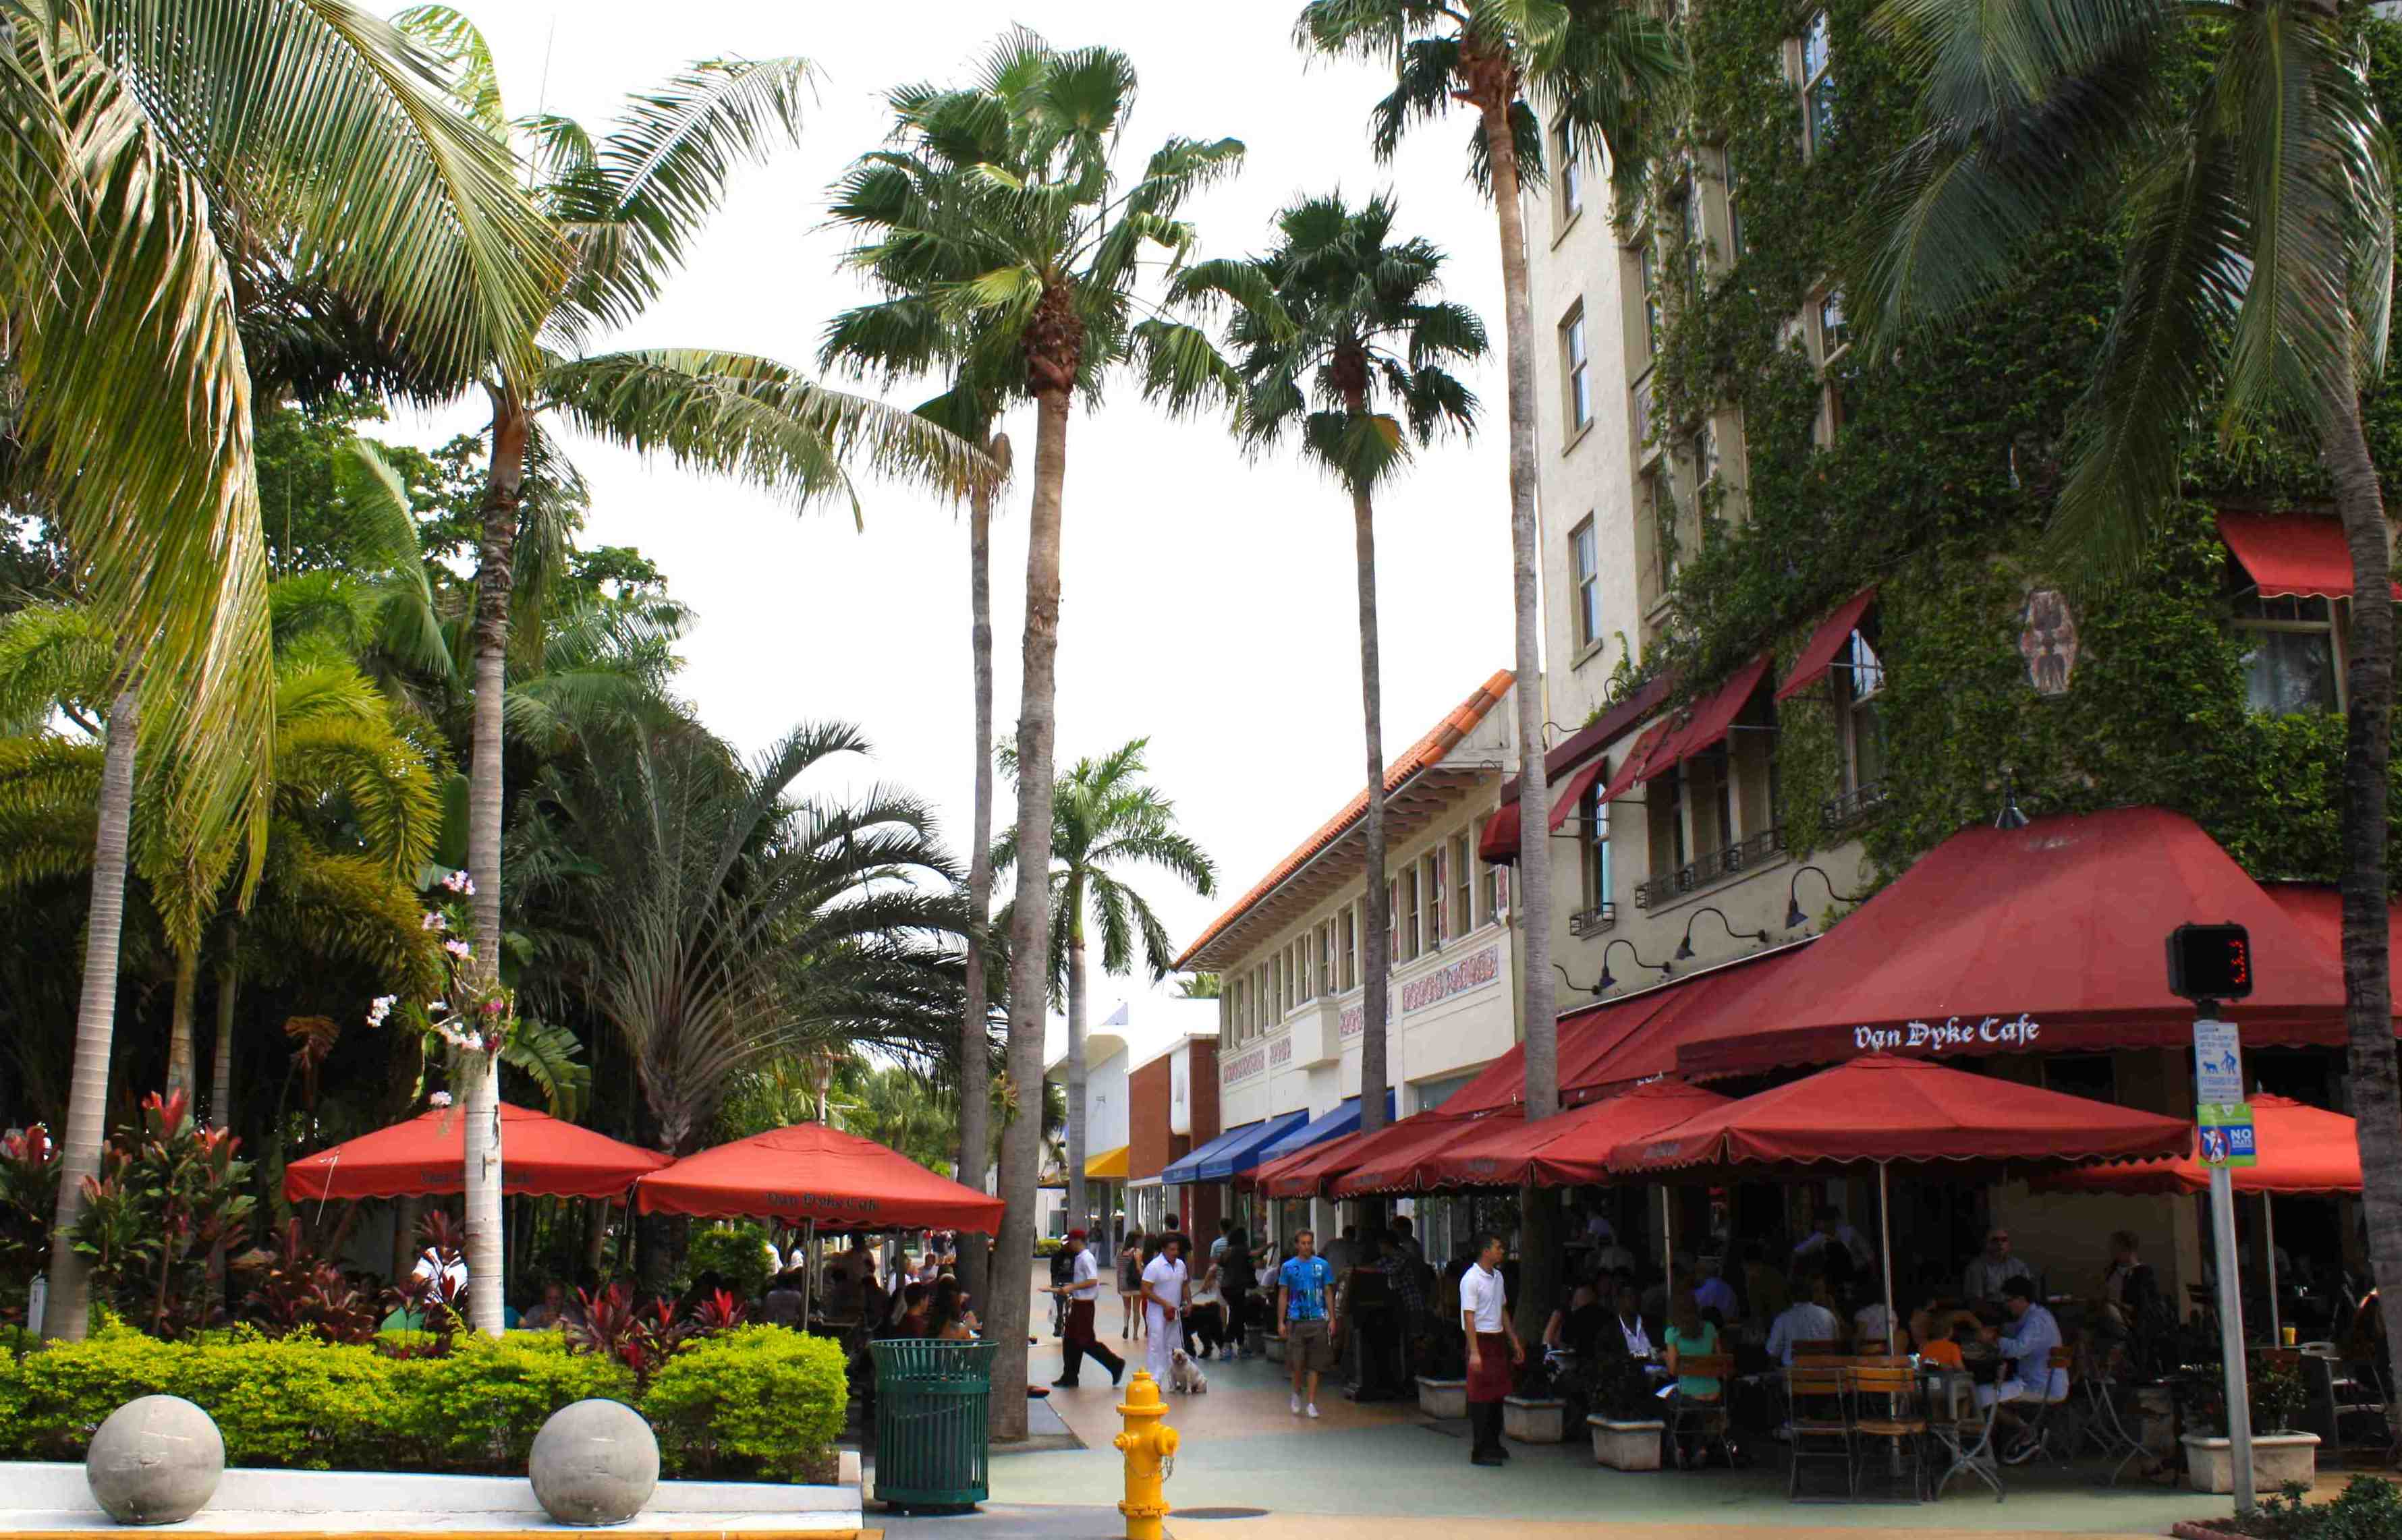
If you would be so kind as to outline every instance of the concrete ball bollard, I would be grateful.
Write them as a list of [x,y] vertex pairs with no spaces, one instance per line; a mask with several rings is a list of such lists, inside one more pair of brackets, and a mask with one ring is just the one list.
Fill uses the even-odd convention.
[[102,1423],[90,1441],[86,1462],[87,1480],[92,1494],[108,1515],[121,1524],[150,1525],[175,1523],[194,1516],[214,1493],[226,1465],[222,1436],[205,1410],[188,1400],[160,1394],[139,1397],[117,1409]]
[[555,1412],[539,1431],[531,1448],[529,1473],[538,1502],[555,1521],[569,1526],[604,1526],[627,1522],[642,1510],[656,1488],[660,1467],[658,1446],[651,1426],[639,1412],[618,1401],[596,1398],[576,1402]]

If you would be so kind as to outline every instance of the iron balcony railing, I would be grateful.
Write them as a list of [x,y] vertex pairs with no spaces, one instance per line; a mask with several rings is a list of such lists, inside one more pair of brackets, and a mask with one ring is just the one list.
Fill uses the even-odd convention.
[[1636,901],[1640,909],[1655,908],[1765,863],[1785,850],[1781,828],[1773,828],[1752,835],[1733,845],[1705,854],[1677,869],[1636,885]]

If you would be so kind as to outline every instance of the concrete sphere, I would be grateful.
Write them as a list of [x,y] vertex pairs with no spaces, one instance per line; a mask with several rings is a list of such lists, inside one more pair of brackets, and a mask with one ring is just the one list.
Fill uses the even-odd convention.
[[138,1525],[172,1524],[190,1518],[212,1498],[225,1468],[225,1449],[219,1431],[203,1409],[181,1397],[155,1394],[135,1399],[115,1410],[91,1438],[86,1463],[88,1485],[103,1508],[119,1523]]
[[599,1526],[627,1522],[643,1507],[656,1489],[661,1465],[654,1430],[639,1412],[618,1401],[596,1398],[571,1404],[553,1414],[539,1431],[531,1446],[528,1470],[538,1501],[553,1519],[564,1525]]

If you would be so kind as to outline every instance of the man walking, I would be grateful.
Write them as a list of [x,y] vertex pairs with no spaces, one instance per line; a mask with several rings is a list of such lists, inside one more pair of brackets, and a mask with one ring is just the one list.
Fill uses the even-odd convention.
[[1472,1437],[1471,1463],[1478,1465],[1500,1465],[1510,1457],[1501,1440],[1504,1400],[1512,1389],[1512,1368],[1525,1360],[1524,1347],[1506,1307],[1506,1290],[1500,1269],[1505,1249],[1498,1234],[1484,1235],[1476,1261],[1462,1276],[1459,1286],[1462,1327],[1467,1343],[1467,1400]]
[[1089,1356],[1110,1371],[1113,1386],[1119,1382],[1125,1370],[1125,1361],[1098,1341],[1094,1319],[1099,1284],[1097,1263],[1088,1248],[1086,1232],[1081,1229],[1069,1231],[1066,1247],[1071,1262],[1070,1281],[1050,1290],[1067,1300],[1067,1321],[1062,1336],[1063,1364],[1060,1377],[1052,1383],[1062,1388],[1077,1388],[1084,1358]]
[[1182,1321],[1189,1272],[1182,1258],[1184,1242],[1181,1234],[1170,1233],[1161,1240],[1159,1252],[1143,1270],[1141,1294],[1144,1302],[1149,1337],[1147,1366],[1153,1379],[1163,1386],[1170,1384],[1174,1352],[1182,1346]]
[[1278,1274],[1278,1336],[1285,1341],[1291,1392],[1291,1413],[1316,1419],[1320,1415],[1314,1402],[1322,1372],[1333,1363],[1333,1271],[1325,1258],[1316,1255],[1313,1231],[1302,1230],[1295,1236],[1295,1255],[1284,1263]]

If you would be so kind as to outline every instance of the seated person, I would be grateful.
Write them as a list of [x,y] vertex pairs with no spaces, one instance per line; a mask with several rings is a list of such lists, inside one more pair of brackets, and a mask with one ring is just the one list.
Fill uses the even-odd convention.
[[1853,1339],[1857,1352],[1862,1354],[1882,1354],[1907,1350],[1907,1339],[1899,1335],[1887,1306],[1880,1300],[1862,1305],[1853,1315]]
[[1679,1295],[1672,1306],[1671,1323],[1664,1333],[1667,1368],[1677,1375],[1677,1394],[1684,1398],[1718,1399],[1722,1392],[1722,1382],[1715,1377],[1687,1375],[1680,1372],[1682,1360],[1718,1354],[1719,1327],[1704,1319],[1692,1298]]
[[1547,1322],[1541,1337],[1541,1345],[1549,1352],[1575,1354],[1581,1350],[1581,1338],[1590,1335],[1600,1310],[1600,1294],[1594,1281],[1589,1278],[1576,1286],[1564,1305],[1554,1310]]
[[1918,1340],[1918,1350],[1923,1363],[1954,1370],[1966,1369],[1964,1348],[1978,1340],[1982,1328],[1973,1316],[1964,1312],[1945,1317],[1946,1335],[1928,1340]]
[[1827,1283],[1822,1276],[1798,1276],[1791,1281],[1794,1302],[1779,1314],[1772,1325],[1767,1344],[1768,1354],[1782,1367],[1792,1367],[1796,1343],[1806,1341],[1841,1341],[1841,1323],[1830,1307]]
[[525,1313],[520,1322],[524,1329],[559,1329],[566,1324],[566,1291],[563,1283],[554,1280],[544,1285],[540,1302]]
[[1729,1272],[1737,1271],[1739,1266],[1729,1258],[1721,1257],[1693,1291],[1693,1300],[1705,1316],[1720,1326],[1742,1319],[1741,1300],[1728,1277]]
[[2033,1272],[2023,1259],[2011,1254],[2011,1237],[2007,1230],[1996,1225],[1987,1232],[1983,1250],[1968,1263],[1962,1279],[1962,1299],[1971,1307],[2000,1304],[2005,1282],[2013,1278],[2033,1281]]
[[[1983,1328],[1986,1339],[1995,1342],[2005,1363],[1997,1383],[1976,1388],[1980,1408],[2001,1403],[1995,1421],[2023,1426],[2009,1403],[2055,1401],[2065,1397],[2068,1389],[2066,1370],[2050,1368],[2050,1354],[2064,1343],[2058,1325],[2050,1309],[2036,1301],[2035,1285],[2024,1277],[2012,1277],[2002,1285],[2003,1308],[2010,1318],[2009,1329]],[[2021,1463],[2035,1453],[2035,1442],[2022,1437],[2003,1456],[2011,1463]]]

